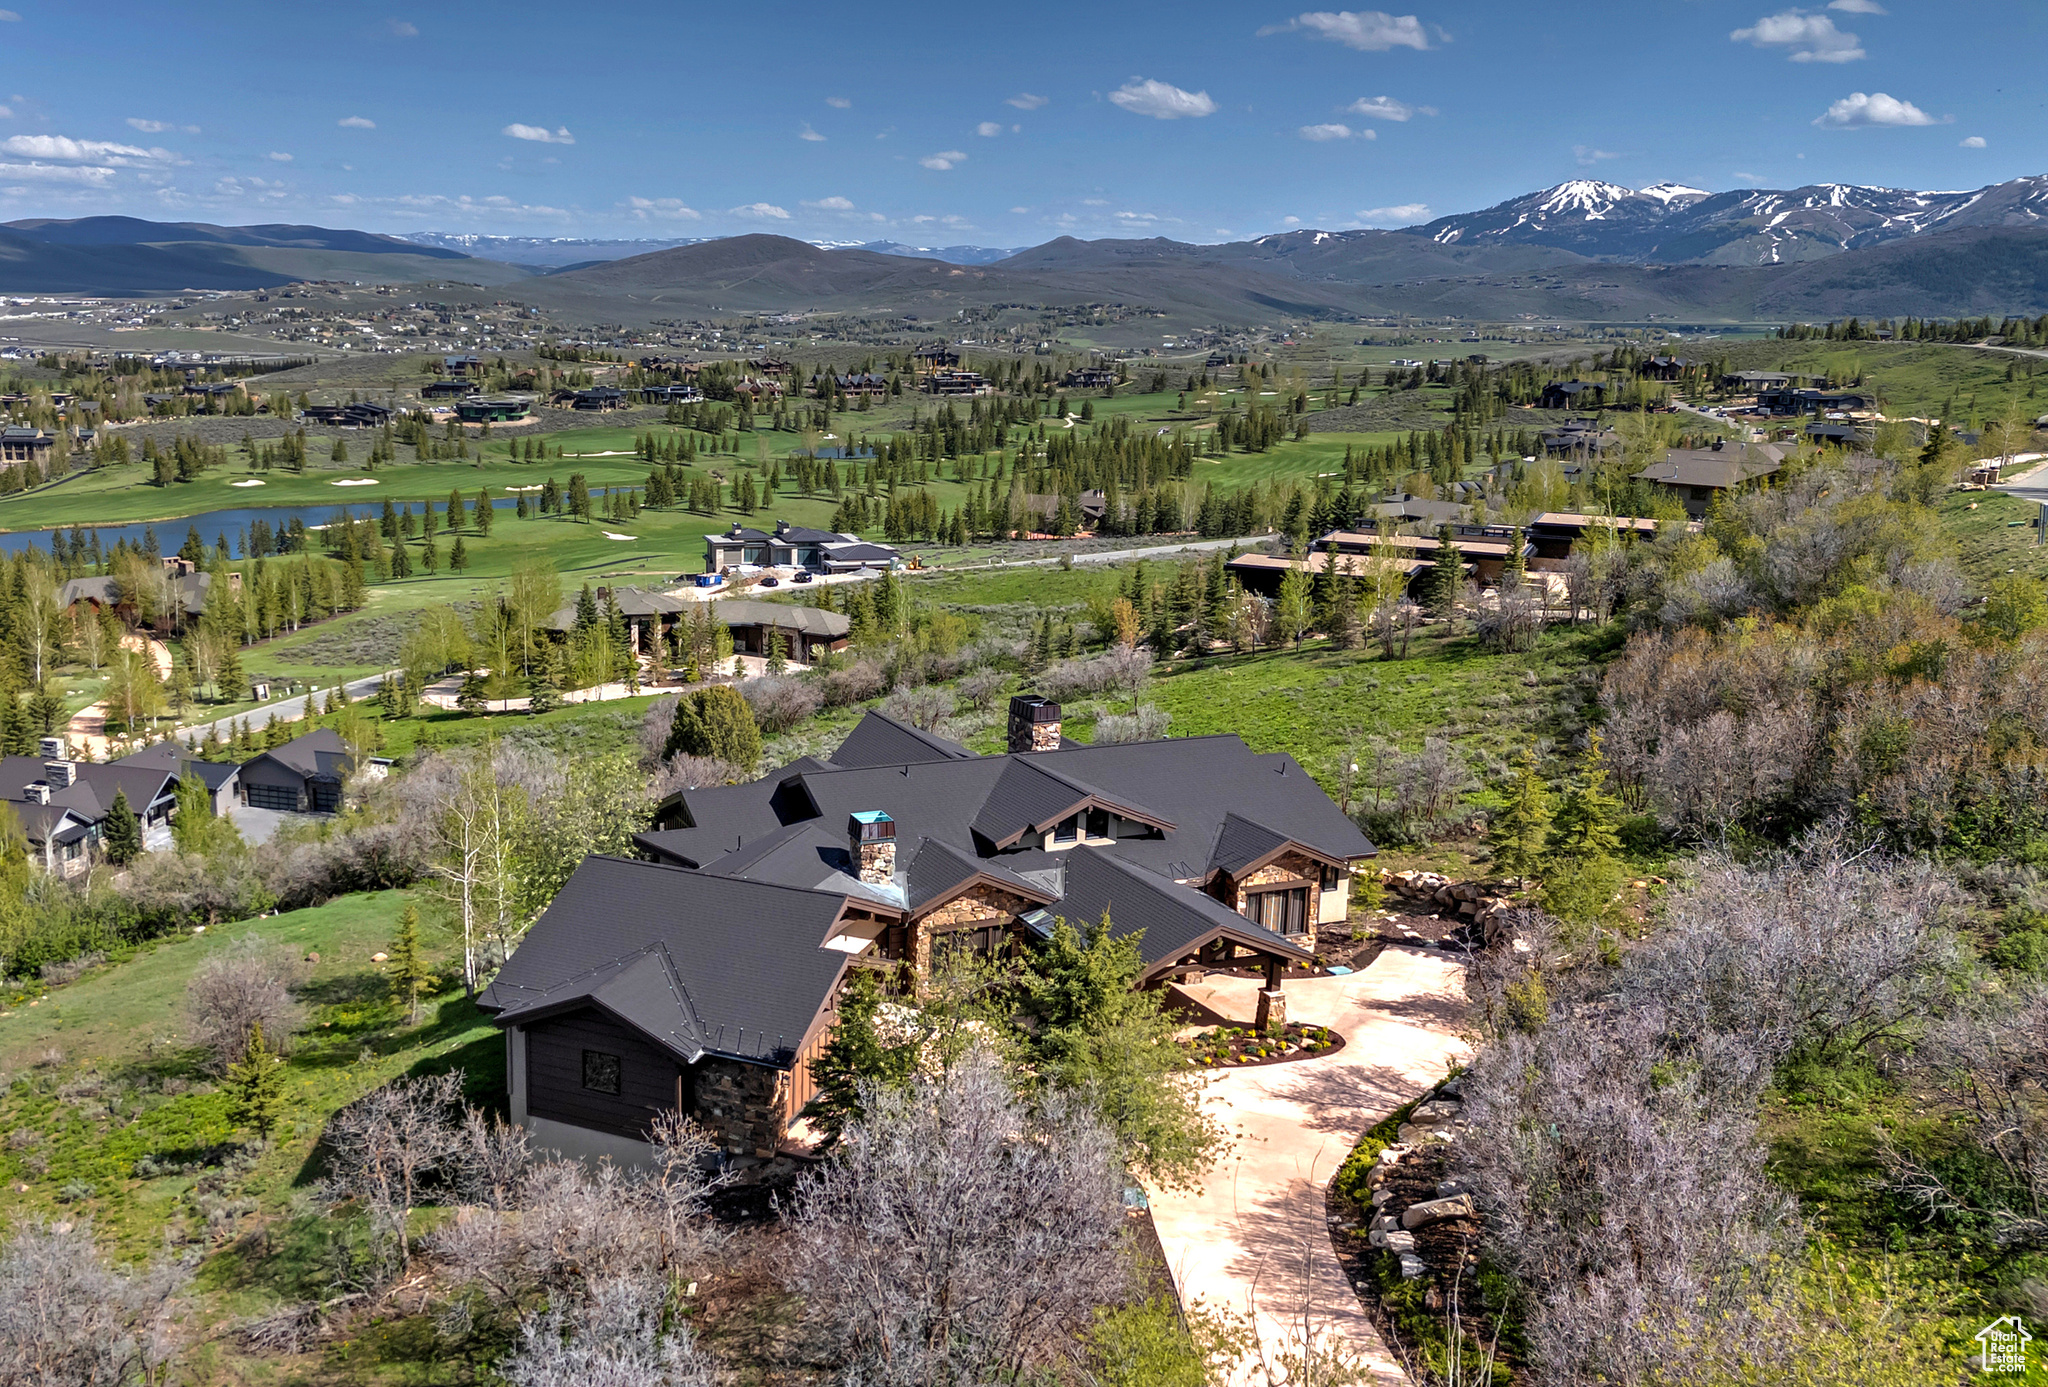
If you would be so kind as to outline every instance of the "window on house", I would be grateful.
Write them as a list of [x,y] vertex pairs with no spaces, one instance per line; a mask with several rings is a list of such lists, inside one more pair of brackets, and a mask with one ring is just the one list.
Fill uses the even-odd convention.
[[1278,934],[1289,935],[1305,933],[1307,929],[1307,888],[1303,886],[1248,894],[1243,913],[1248,919]]
[[1087,838],[1105,839],[1110,836],[1110,814],[1106,809],[1092,808],[1085,813],[1085,829]]
[[582,1085],[585,1090],[616,1096],[621,1092],[622,1062],[618,1055],[585,1049],[582,1053]]
[[1329,866],[1324,866],[1321,870],[1321,889],[1326,892],[1338,889],[1341,873],[1339,869]]
[[1078,814],[1071,816],[1055,825],[1053,832],[1053,841],[1057,844],[1071,844],[1078,841],[1082,815]]

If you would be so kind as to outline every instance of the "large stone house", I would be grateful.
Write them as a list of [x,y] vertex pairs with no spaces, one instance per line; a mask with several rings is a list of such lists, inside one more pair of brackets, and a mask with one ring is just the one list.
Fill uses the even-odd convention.
[[657,1112],[678,1107],[704,1123],[731,1155],[772,1156],[814,1093],[809,1066],[829,1036],[849,969],[876,969],[892,987],[914,992],[944,949],[1014,957],[1050,936],[1058,917],[1083,925],[1108,916],[1114,933],[1138,938],[1145,987],[1226,967],[1263,972],[1260,1021],[1285,1018],[1284,969],[1311,961],[1320,931],[1347,918],[1352,872],[1377,850],[1289,755],[1255,753],[1233,735],[1101,746],[1065,741],[1057,704],[1030,697],[1013,702],[1009,753],[988,756],[871,712],[827,761],[807,757],[749,784],[683,791],[668,804],[668,828],[638,835],[643,861],[592,856],[577,870],[480,998],[507,1035],[511,1111],[544,1148],[627,1161],[645,1158],[644,1131]]

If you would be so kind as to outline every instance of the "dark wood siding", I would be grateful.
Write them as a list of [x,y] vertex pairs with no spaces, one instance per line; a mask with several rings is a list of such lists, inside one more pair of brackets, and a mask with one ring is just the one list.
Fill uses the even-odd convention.
[[[671,1053],[600,1010],[588,1009],[525,1027],[529,1114],[626,1137],[643,1138],[654,1116],[682,1104],[687,1111],[692,1103],[685,1066]],[[619,1056],[621,1063],[620,1093],[615,1096],[591,1091],[583,1087],[583,1053],[586,1049]]]
[[297,810],[304,808],[306,783],[303,776],[271,759],[260,758],[244,766],[239,776],[244,802],[263,808]]

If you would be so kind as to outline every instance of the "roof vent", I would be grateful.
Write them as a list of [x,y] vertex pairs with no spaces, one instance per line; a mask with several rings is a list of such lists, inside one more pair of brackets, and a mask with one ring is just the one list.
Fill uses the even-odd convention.
[[71,787],[75,778],[75,767],[73,762],[59,759],[44,762],[44,780],[52,788],[61,789]]
[[68,758],[67,738],[61,736],[47,736],[40,739],[39,754],[44,760],[59,760]]
[[47,784],[40,782],[29,783],[24,788],[24,799],[30,802],[47,805],[50,798],[50,790]]
[[890,885],[895,873],[896,845],[896,824],[885,811],[855,811],[849,816],[848,829],[849,849],[854,861],[857,877],[865,884],[883,886]]
[[1057,750],[1061,743],[1061,710],[1059,704],[1036,694],[1019,694],[1011,699],[1009,707],[1008,736],[1008,751],[1017,754]]

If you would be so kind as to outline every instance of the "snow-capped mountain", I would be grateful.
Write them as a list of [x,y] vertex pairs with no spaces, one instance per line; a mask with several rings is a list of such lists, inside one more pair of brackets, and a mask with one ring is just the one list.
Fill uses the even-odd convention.
[[2035,176],[1964,192],[1926,192],[1842,184],[1820,184],[1787,191],[1749,190],[1713,193],[1670,182],[1638,190],[1591,180],[1574,180],[1476,212],[1445,217],[1407,230],[1446,245],[1543,245],[1599,259],[1648,263],[1770,264],[1813,259],[1930,231],[1979,226],[2048,224],[2048,176]]

